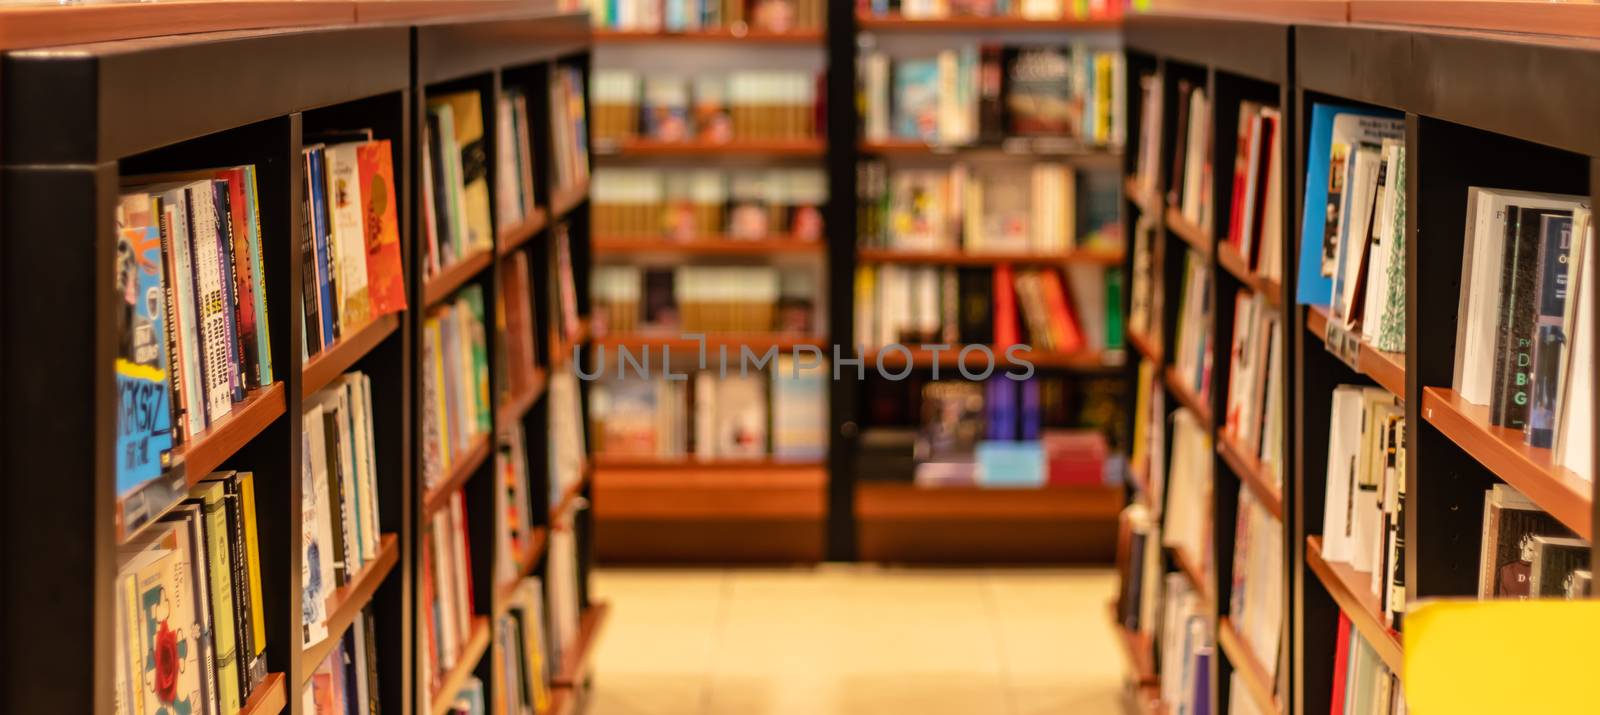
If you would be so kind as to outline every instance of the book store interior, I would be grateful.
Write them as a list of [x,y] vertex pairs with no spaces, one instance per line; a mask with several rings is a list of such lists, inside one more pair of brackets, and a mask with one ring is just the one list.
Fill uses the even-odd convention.
[[0,714],[52,715],[1600,715],[1600,595],[1594,592],[1600,272],[1591,207],[1600,195],[1600,0],[0,0]]

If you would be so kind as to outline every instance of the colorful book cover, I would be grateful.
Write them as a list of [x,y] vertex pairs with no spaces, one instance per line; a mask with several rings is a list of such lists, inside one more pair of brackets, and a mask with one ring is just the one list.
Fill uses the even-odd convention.
[[193,490],[190,502],[202,507],[208,566],[209,584],[213,615],[212,639],[214,644],[219,688],[219,700],[223,712],[238,712],[241,701],[241,677],[237,646],[236,616],[233,605],[231,556],[224,489],[221,481],[204,482]]
[[228,208],[231,243],[232,272],[236,307],[235,323],[241,348],[240,361],[244,369],[242,376],[245,390],[256,389],[263,385],[259,363],[262,353],[258,345],[260,334],[257,324],[258,318],[264,311],[262,306],[257,305],[260,294],[255,292],[257,264],[252,242],[255,237],[249,226],[253,213],[246,197],[247,192],[245,171],[241,166],[216,172],[215,177],[225,185],[224,195]]
[[254,293],[253,307],[256,313],[255,328],[257,332],[256,347],[258,351],[258,380],[261,385],[269,385],[274,382],[272,366],[270,332],[265,297],[266,293],[262,253],[256,170],[255,165],[247,165],[243,168],[246,215],[245,226],[248,238],[248,253],[251,264],[252,289]]
[[354,333],[373,319],[367,285],[366,232],[365,206],[361,192],[362,183],[357,152],[360,144],[345,143],[329,146],[325,149],[326,191],[330,221],[330,251],[336,258],[338,286],[337,300],[339,321],[344,333]]
[[140,634],[144,651],[140,676],[142,699],[146,713],[199,714],[204,707],[201,694],[200,631],[197,624],[194,584],[192,574],[179,543],[176,526],[167,529],[149,548],[162,552],[152,561],[148,561],[136,574],[136,604]]
[[938,109],[939,66],[937,60],[909,60],[899,63],[894,74],[894,134],[900,138],[936,142],[939,136]]
[[320,319],[320,344],[325,347],[334,343],[340,334],[337,294],[338,286],[337,259],[333,251],[334,247],[331,230],[325,154],[323,147],[319,146],[312,149],[310,156],[311,166],[311,201],[310,208],[313,220],[313,247],[315,252],[318,308]]
[[429,99],[432,107],[443,103],[451,108],[453,135],[447,138],[459,152],[459,176],[464,224],[468,234],[465,238],[465,244],[478,248],[492,245],[493,237],[490,219],[490,204],[486,142],[483,129],[482,104],[479,92],[472,91],[451,94]]
[[372,314],[379,316],[401,311],[406,307],[404,275],[399,243],[398,205],[390,142],[385,139],[362,144],[357,150],[364,215],[367,281]]
[[[1326,305],[1333,290],[1333,265],[1337,255],[1336,235],[1343,178],[1344,152],[1352,140],[1375,137],[1378,142],[1383,138],[1404,137],[1404,115],[1387,110],[1324,104],[1314,104],[1307,152],[1306,189],[1302,214],[1300,262],[1296,302],[1301,304]],[[1340,126],[1357,125],[1350,130],[1336,131],[1336,121],[1342,117],[1349,117]]]
[[223,298],[223,311],[225,327],[225,349],[228,383],[232,403],[244,400],[246,383],[243,353],[242,330],[239,325],[240,311],[235,270],[232,210],[229,199],[229,186],[227,181],[214,179],[211,183],[211,195],[217,256],[217,275]]
[[1535,296],[1535,326],[1532,350],[1521,350],[1520,355],[1530,358],[1527,367],[1521,368],[1517,393],[1526,403],[1525,438],[1529,445],[1538,448],[1550,448],[1554,443],[1555,413],[1563,355],[1567,339],[1564,333],[1564,321],[1568,291],[1568,265],[1572,242],[1573,217],[1569,216],[1544,216],[1542,224],[1538,264],[1539,275]]
[[301,197],[302,220],[301,249],[302,272],[301,279],[302,300],[301,305],[301,332],[304,357],[318,354],[323,346],[321,324],[319,282],[320,267],[315,246],[316,220],[312,206],[312,187],[316,182],[312,159],[313,148],[302,149],[302,167],[303,173]]
[[[118,300],[118,351],[115,366],[118,395],[116,481],[118,498],[127,497],[140,486],[160,477],[170,464],[173,444],[171,387],[167,372],[165,294],[162,284],[161,237],[156,226],[127,226],[119,230],[115,277]],[[140,522],[159,510],[154,504],[152,508],[135,521]],[[138,523],[126,523],[132,529]]]
[[1011,134],[1022,136],[1077,136],[1082,124],[1082,106],[1074,100],[1071,57],[1068,49],[1040,47],[1008,50],[1005,54],[1005,102]]
[[1045,485],[1045,468],[1044,453],[1040,444],[1036,442],[985,441],[977,444],[975,452],[979,473],[979,483],[985,487],[1014,488],[1039,488]]

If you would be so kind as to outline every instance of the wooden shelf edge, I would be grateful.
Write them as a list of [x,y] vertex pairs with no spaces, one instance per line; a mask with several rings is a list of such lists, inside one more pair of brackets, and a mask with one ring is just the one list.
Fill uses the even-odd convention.
[[551,523],[556,523],[570,511],[576,502],[581,498],[584,488],[591,482],[592,476],[589,465],[586,464],[582,478],[564,487],[559,501],[552,507],[550,517]]
[[1156,674],[1152,638],[1148,635],[1132,631],[1123,626],[1119,619],[1118,602],[1114,599],[1108,604],[1110,625],[1116,632],[1124,656],[1125,664],[1129,669],[1132,681],[1142,685],[1148,685],[1160,682]]
[[1273,694],[1275,689],[1273,680],[1267,677],[1267,672],[1262,663],[1252,651],[1249,644],[1227,617],[1221,617],[1218,626],[1218,643],[1233,665],[1235,673],[1242,675],[1248,691],[1258,710],[1265,713],[1279,713],[1283,712]]
[[898,14],[878,15],[868,12],[857,12],[857,28],[864,31],[877,31],[972,32],[1005,30],[1018,31],[1092,31],[1121,29],[1122,18],[1068,18],[1039,20],[1005,16],[999,17],[955,17],[920,19],[910,19]]
[[782,32],[750,30],[741,33],[728,29],[669,31],[645,31],[606,29],[594,29],[593,39],[597,44],[614,43],[620,44],[688,42],[719,42],[800,45],[821,44],[827,36],[823,30],[799,29]]
[[[1357,360],[1357,370],[1403,401],[1406,395],[1406,378],[1405,355],[1377,350],[1369,341],[1362,340]],[[1307,331],[1320,341],[1325,341],[1329,315],[1327,306],[1307,305],[1306,325]]]
[[1219,240],[1217,246],[1217,259],[1220,266],[1248,289],[1265,297],[1269,305],[1276,309],[1281,309],[1283,302],[1281,291],[1281,283],[1258,273],[1250,269],[1244,257],[1229,240]]
[[432,715],[446,715],[450,710],[461,688],[476,669],[486,650],[490,639],[489,618],[478,614],[472,621],[472,634],[462,650],[458,660],[440,680],[440,687],[431,696],[429,711]]
[[7,51],[139,39],[183,33],[195,33],[321,26],[348,25],[355,22],[355,3],[337,0],[297,1],[267,0],[241,0],[222,5],[211,2],[177,2],[77,5],[32,5],[7,7],[0,11],[0,50]]
[[519,420],[541,399],[548,385],[548,372],[542,368],[535,367],[530,388],[519,395],[511,396],[499,407],[499,423],[506,424]]
[[[1366,580],[1368,575],[1357,571],[1347,565],[1329,563],[1322,556],[1322,537],[1313,535],[1307,537],[1306,563],[1329,594],[1378,654],[1390,671],[1398,675],[1403,673],[1403,647],[1397,634],[1384,625],[1376,610],[1375,597],[1370,596],[1370,589]],[[1355,576],[1361,577],[1357,582],[1350,581]]]
[[522,581],[532,575],[538,565],[543,559],[548,541],[547,530],[543,527],[533,527],[530,532],[528,546],[515,555],[517,570],[515,577],[496,587],[495,613],[497,617],[504,614],[511,598]]
[[589,198],[590,184],[589,179],[584,179],[570,186],[556,188],[552,191],[551,206],[550,210],[555,220],[560,220]]
[[1146,336],[1141,333],[1131,330],[1125,330],[1124,334],[1125,340],[1130,345],[1146,360],[1159,367],[1162,363],[1162,351]]
[[701,156],[761,156],[784,157],[822,157],[826,152],[826,142],[819,138],[789,140],[738,140],[720,143],[713,143],[692,141],[672,142],[637,139],[624,140],[602,150],[597,149],[596,156],[603,157]]
[[180,453],[173,455],[173,469],[183,468],[185,481],[192,488],[240,449],[255,439],[271,424],[286,413],[287,407],[286,389],[282,381],[249,393],[244,401],[233,405],[230,414],[220,420],[182,446]]
[[329,613],[327,627],[329,636],[301,651],[303,682],[309,682],[316,669],[340,641],[344,633],[370,602],[377,590],[393,570],[399,559],[398,536],[392,532],[380,535],[380,544],[377,556],[350,580],[328,597]]
[[423,300],[425,308],[431,308],[446,300],[468,282],[476,277],[493,263],[495,255],[492,249],[483,249],[472,253],[455,261],[424,281]]
[[580,627],[574,643],[563,649],[561,668],[554,679],[554,684],[558,686],[575,686],[581,681],[595,650],[601,632],[609,614],[610,604],[604,601],[591,603],[583,612],[580,618]]
[[[1083,351],[1070,353],[1033,351],[1018,351],[1015,356],[1020,360],[1026,360],[1037,368],[1089,371],[1119,369],[1122,365],[1121,353],[1114,351],[1099,352]],[[929,368],[936,363],[941,367],[957,368],[961,363],[959,350],[939,351],[937,362],[933,352],[908,348],[911,366],[915,368]],[[897,351],[870,350],[864,357],[875,366],[880,364],[887,368],[898,368],[906,365],[905,353]],[[1017,364],[1007,359],[1006,349],[995,346],[987,346],[994,358],[993,367],[996,372],[1003,372]],[[988,364],[980,350],[968,353],[966,364],[974,373],[981,372]]]
[[280,672],[268,673],[264,680],[251,692],[239,711],[239,715],[276,715],[284,711],[287,705],[287,688],[285,684],[286,675]]
[[1467,403],[1451,390],[1439,387],[1425,387],[1423,391],[1421,414],[1423,419],[1499,478],[1512,486],[1584,539],[1592,539],[1592,500],[1590,483],[1568,469],[1553,464],[1551,450],[1532,448],[1523,443],[1521,430],[1492,427],[1488,420],[1488,408]]
[[1136,205],[1142,214],[1155,219],[1156,205],[1143,190],[1141,177],[1137,175],[1127,175],[1123,183],[1124,194],[1127,199]]
[[1522,0],[1381,0],[1350,0],[1349,5],[1350,21],[1355,22],[1438,27],[1567,36],[1595,37],[1600,34],[1600,9],[1590,4],[1530,2]]
[[592,458],[596,471],[623,471],[632,470],[697,472],[746,471],[767,473],[826,470],[827,465],[825,461],[809,460],[785,461],[770,457],[745,460],[729,459],[701,460],[692,456],[676,457],[665,457],[597,454]]
[[[781,351],[788,350],[798,345],[812,345],[821,347],[827,344],[825,337],[812,335],[793,335],[773,333],[706,333],[705,340],[708,361],[716,359],[718,347],[728,345],[730,365],[739,357],[738,347],[746,346],[753,350],[764,350],[774,347]],[[701,344],[698,340],[681,337],[681,333],[615,333],[594,339],[594,346],[616,348],[625,347],[631,351],[638,351],[646,347],[669,347],[675,349],[698,351]],[[698,354],[685,351],[683,355]]]
[[1212,252],[1213,238],[1203,228],[1191,222],[1176,207],[1166,206],[1164,215],[1166,228],[1173,234],[1177,236],[1203,257],[1209,257]]
[[379,317],[353,335],[346,336],[312,357],[302,367],[302,397],[308,397],[325,388],[398,330],[400,323],[400,313],[391,313]]
[[1264,472],[1260,461],[1243,452],[1226,431],[1219,431],[1216,443],[1216,450],[1240,480],[1247,486],[1258,501],[1281,523],[1284,519],[1284,504],[1280,489],[1272,483]]
[[784,236],[745,240],[721,236],[706,236],[686,241],[676,241],[660,237],[615,237],[595,237],[590,243],[595,256],[622,256],[638,253],[660,253],[719,256],[726,255],[765,255],[775,253],[824,253],[827,247],[825,241],[800,239]]
[[1123,486],[1046,486],[1035,488],[1016,488],[969,486],[957,487],[921,487],[911,483],[863,481],[857,484],[855,513],[858,520],[879,522],[902,521],[968,522],[973,521],[1056,521],[1110,522],[1115,520],[1126,504]]
[[1201,569],[1200,562],[1195,560],[1187,551],[1185,547],[1169,545],[1165,547],[1190,584],[1205,602],[1214,603],[1213,595],[1205,574]]
[[896,137],[858,142],[858,151],[863,154],[886,156],[956,157],[976,153],[996,153],[1020,157],[1035,157],[1080,164],[1097,161],[1116,162],[1122,155],[1122,147],[1111,144],[1080,143],[1072,138],[1015,136],[1001,139],[997,143],[967,144],[942,144],[923,140]]
[[549,223],[549,213],[545,208],[536,206],[519,224],[508,227],[498,233],[497,238],[497,254],[502,257],[509,255],[527,243],[535,236],[546,228]]
[[1167,389],[1185,408],[1189,409],[1209,432],[1212,422],[1212,415],[1209,406],[1204,403],[1192,388],[1185,383],[1177,371],[1176,366],[1168,366],[1164,372],[1164,379]]
[[450,469],[446,478],[433,487],[427,489],[423,504],[422,518],[426,519],[449,503],[451,495],[463,487],[468,480],[473,476],[488,458],[491,451],[491,443],[488,435],[481,434],[475,437],[471,446]]
[[1010,264],[1038,266],[1081,264],[1115,266],[1124,263],[1125,253],[1121,250],[1083,248],[1061,252],[1015,253],[955,250],[943,251],[914,251],[864,248],[857,251],[858,262],[867,263],[943,264],[967,266],[989,266]]
[[1350,16],[1348,0],[1151,0],[1148,12],[1193,15],[1209,17],[1236,17],[1254,20],[1280,23],[1293,20],[1344,23]]

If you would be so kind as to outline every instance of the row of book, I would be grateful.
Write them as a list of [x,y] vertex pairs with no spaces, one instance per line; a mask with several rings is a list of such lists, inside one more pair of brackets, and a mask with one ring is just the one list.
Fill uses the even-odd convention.
[[534,213],[537,205],[535,187],[535,152],[531,141],[535,133],[529,111],[529,100],[520,88],[506,87],[499,96],[496,109],[496,152],[497,168],[495,180],[496,219],[501,227],[509,227],[519,225]]
[[630,264],[596,266],[592,277],[593,313],[597,332],[616,334],[641,332],[738,333],[810,334],[814,329],[820,277],[815,266],[770,266],[682,265],[674,267]]
[[1339,714],[1364,715],[1405,715],[1408,709],[1399,675],[1390,670],[1377,652],[1342,611],[1339,616],[1330,704],[1330,712]]
[[1228,229],[1220,238],[1238,252],[1251,272],[1273,280],[1281,280],[1284,242],[1283,221],[1283,142],[1281,114],[1277,108],[1245,100],[1239,105]]
[[[493,652],[499,656],[500,662],[494,672],[498,679],[496,691],[501,694],[503,706],[498,712],[537,715],[547,712],[551,701],[550,684],[554,676],[554,662],[548,656],[543,585],[539,578],[526,578],[517,582],[509,600],[510,604],[505,614],[499,617],[495,624]],[[488,715],[488,711],[480,709],[481,715]]]
[[536,334],[538,321],[535,312],[533,273],[528,252],[518,251],[507,256],[500,266],[500,289],[497,293],[496,324],[496,383],[501,389],[503,398],[526,395],[535,387],[538,371],[537,338]]
[[1103,0],[857,0],[858,11],[872,17],[889,17],[900,16],[910,20],[926,20],[962,17],[987,18],[1020,18],[1029,20],[1096,19],[1120,17],[1122,7],[1119,3]]
[[557,68],[550,78],[551,136],[553,154],[551,165],[553,186],[558,191],[579,187],[590,179],[589,152],[590,132],[586,107],[589,100],[585,87],[584,70],[578,66],[566,65]]
[[643,73],[630,69],[609,69],[596,72],[594,97],[596,142],[613,143],[639,138],[660,142],[697,142],[719,143],[772,140],[804,140],[818,137],[825,122],[821,114],[822,76],[803,71],[739,69],[723,73],[703,72],[692,77],[673,73]]
[[[1206,597],[1196,591],[1182,573],[1165,573],[1159,583],[1150,585],[1150,590],[1156,590],[1160,611],[1160,622],[1153,625],[1157,641],[1161,701],[1172,713],[1209,713],[1211,706],[1211,674],[1218,666],[1218,654],[1213,636],[1214,626]],[[1246,692],[1235,679],[1231,684],[1231,692],[1242,696]],[[1238,702],[1249,698],[1236,696],[1229,701]]]
[[1479,599],[1505,598],[1524,599],[1536,598],[1587,599],[1592,595],[1592,569],[1589,545],[1515,489],[1505,484],[1497,484],[1485,492],[1478,592]]
[[302,712],[314,715],[373,715],[382,712],[378,688],[376,629],[371,609],[365,609],[355,620],[321,664],[310,674],[310,687],[302,690]]
[[331,636],[342,636],[328,631],[328,621],[336,604],[330,601],[336,590],[355,579],[365,565],[378,558],[381,547],[378,477],[373,427],[372,384],[367,375],[355,372],[346,374],[329,387],[308,398],[302,424],[302,644],[307,647]]
[[588,423],[577,374],[571,370],[562,370],[551,375],[547,399],[549,407],[550,435],[548,444],[549,484],[548,503],[553,506],[561,504],[565,495],[576,490],[582,485],[588,466],[588,447],[585,427]]
[[120,399],[149,409],[118,411],[115,470],[119,533],[125,534],[152,520],[186,491],[180,475],[165,480],[174,449],[228,416],[248,392],[274,383],[266,302],[254,165],[182,174],[127,178],[115,211],[118,247],[114,275],[118,303],[116,383]]
[[423,130],[421,175],[426,276],[430,276],[473,253],[492,250],[494,238],[490,212],[490,194],[487,159],[485,155],[482,98],[476,90],[429,96]]
[[372,140],[371,130],[358,130],[346,141],[313,145],[302,149],[302,162],[306,175],[302,190],[305,213],[302,223],[302,296],[303,357],[314,356],[347,335],[353,335],[376,318],[405,309],[405,285],[399,240],[398,199],[389,140]]
[[491,426],[484,312],[481,287],[475,284],[463,289],[456,298],[437,307],[427,315],[422,326],[421,352],[422,390],[418,408],[422,416],[423,478],[425,486],[432,487],[446,478],[452,466],[471,452],[476,441],[488,435]]
[[1282,486],[1284,468],[1283,439],[1286,380],[1284,348],[1284,320],[1263,295],[1242,289],[1235,295],[1233,335],[1230,348],[1228,390],[1222,429],[1224,436],[1237,448],[1256,460],[1264,473],[1275,486]]
[[463,493],[459,490],[451,494],[448,503],[430,516],[419,546],[421,554],[421,576],[418,587],[420,611],[423,615],[424,627],[418,645],[422,693],[435,694],[444,675],[459,661],[475,634],[475,599],[480,598],[472,589],[472,573],[468,519]]
[[771,458],[784,461],[819,460],[827,453],[827,364],[801,366],[791,355],[779,355],[764,376],[759,372],[719,375],[711,371],[693,372],[687,380],[675,380],[659,374],[647,378],[616,372],[592,386],[591,413],[596,452],[607,456],[686,457],[708,460]]
[[823,210],[828,198],[827,175],[818,168],[799,168],[729,171],[717,169],[668,170],[644,167],[607,167],[596,171],[591,189],[593,230],[600,237],[659,238],[675,241],[694,241],[718,236],[731,240],[758,240],[781,237],[814,241],[823,239]]
[[989,43],[967,43],[929,57],[897,57],[883,51],[866,51],[857,63],[863,139],[868,142],[911,140],[946,146],[998,143],[1008,137],[1046,137],[1075,139],[1080,145],[1121,146],[1123,136],[1121,106],[1123,62],[1121,52],[1090,49],[1086,44],[1012,46]]
[[1343,385],[1334,390],[1329,425],[1322,554],[1325,561],[1347,564],[1370,577],[1368,585],[1379,606],[1380,617],[1387,626],[1399,630],[1405,608],[1404,525],[1405,513],[1406,425],[1404,410],[1395,397],[1381,388]]
[[948,267],[885,264],[859,266],[856,281],[856,344],[874,347],[927,344],[971,345],[991,345],[1003,348],[1024,344],[1034,350],[1059,353],[1096,352],[1122,349],[1120,270],[1086,265],[1069,265],[1062,272],[1052,268],[1025,269],[1003,264],[995,267]]
[[[1242,635],[1249,651],[1265,669],[1264,674],[1269,682],[1277,683],[1280,664],[1286,659],[1287,652],[1282,650],[1285,618],[1285,594],[1284,564],[1288,558],[1284,548],[1283,524],[1257,500],[1248,487],[1241,484],[1238,495],[1232,573],[1228,608],[1231,625]],[[1234,690],[1233,701],[1248,700],[1243,690]]]
[[1401,352],[1405,343],[1405,173],[1404,118],[1393,113],[1323,104],[1314,105],[1308,157],[1306,208],[1316,210],[1317,216],[1304,216],[1298,290],[1298,302],[1328,306],[1330,319],[1336,326],[1365,338],[1381,351]]
[[1156,223],[1154,217],[1140,214],[1135,221],[1132,239],[1132,257],[1130,287],[1130,301],[1127,316],[1127,327],[1130,332],[1143,337],[1155,350],[1160,348],[1161,328],[1156,322],[1162,314],[1164,274],[1156,250],[1159,245],[1155,232]]
[[1183,271],[1176,308],[1176,337],[1172,363],[1182,383],[1197,396],[1202,404],[1208,404],[1210,394],[1213,362],[1212,353],[1212,308],[1211,269],[1207,260],[1191,249],[1185,249]]
[[120,715],[155,715],[172,711],[234,714],[267,675],[260,558],[257,540],[254,473],[229,471],[213,474],[199,481],[181,502],[119,550],[114,602],[115,654],[114,712]]
[[[1195,87],[1187,79],[1178,81],[1172,169],[1169,175],[1171,187],[1167,195],[1168,204],[1177,208],[1188,222],[1197,226],[1208,227],[1213,225],[1214,204],[1213,187],[1212,110],[1211,100],[1203,87]],[[1159,133],[1146,138],[1159,145]]]
[[1160,488],[1166,494],[1166,502],[1161,512],[1163,545],[1182,553],[1200,573],[1205,583],[1210,583],[1213,529],[1211,504],[1214,485],[1212,466],[1215,454],[1210,434],[1195,415],[1187,408],[1179,408],[1171,414],[1171,448],[1166,462],[1167,474]]
[[536,543],[534,527],[545,522],[543,518],[534,516],[533,485],[526,433],[521,420],[512,420],[500,427],[497,437],[494,467],[496,476],[496,509],[503,515],[497,524],[494,574],[496,583],[509,583],[521,577],[521,560]]
[[1121,247],[1120,195],[1114,172],[1078,171],[1064,163],[1041,161],[1019,166],[1016,162],[959,162],[945,168],[888,168],[883,162],[866,162],[858,165],[858,242],[862,247],[914,251],[965,250],[975,252],[1065,252],[1078,247]]
[[587,0],[595,27],[634,32],[661,32],[674,33],[728,29],[738,31],[749,29],[778,33],[800,30],[821,30],[826,22],[826,3],[822,0]]

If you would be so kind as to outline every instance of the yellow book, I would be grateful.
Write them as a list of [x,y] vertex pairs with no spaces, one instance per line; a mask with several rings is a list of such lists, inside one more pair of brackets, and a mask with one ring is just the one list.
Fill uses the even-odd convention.
[[453,115],[454,143],[461,156],[461,181],[466,225],[470,234],[466,242],[472,247],[484,249],[492,246],[493,236],[490,218],[490,200],[486,140],[484,136],[481,93],[471,90],[430,98],[429,106],[449,105]]
[[248,576],[255,649],[257,657],[263,654],[267,640],[263,610],[263,601],[260,571],[260,558],[257,536],[255,500],[253,486],[253,472],[239,472],[238,477],[242,506],[248,568]]

